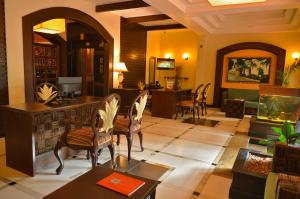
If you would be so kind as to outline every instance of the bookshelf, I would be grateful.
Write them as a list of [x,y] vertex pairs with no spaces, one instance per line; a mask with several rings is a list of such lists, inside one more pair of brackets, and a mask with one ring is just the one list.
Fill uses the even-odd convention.
[[35,85],[37,85],[44,82],[48,82],[53,84],[57,86],[60,66],[59,65],[59,46],[55,45],[47,44],[39,44],[35,43],[33,47],[34,57],[34,73]]

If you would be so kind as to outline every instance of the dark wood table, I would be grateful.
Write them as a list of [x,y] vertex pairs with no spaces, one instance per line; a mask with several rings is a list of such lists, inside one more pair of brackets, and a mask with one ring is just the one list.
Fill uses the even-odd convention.
[[51,105],[47,105],[40,103],[30,103],[0,106],[0,132],[5,132],[6,152],[6,165],[31,176],[34,176],[39,162],[46,164],[53,154],[53,150],[58,138],[66,130],[65,120],[68,120],[72,122],[71,128],[79,128],[90,123],[92,111],[94,107],[101,103],[103,98],[90,96],[85,96],[77,98],[64,100],[61,105],[55,104]]
[[182,89],[176,90],[156,89],[151,89],[152,97],[152,116],[157,117],[168,118],[172,119],[174,114],[176,113],[176,103],[180,100],[183,95],[188,95],[186,94],[191,93],[192,89]]
[[44,197],[44,199],[60,199],[64,198],[73,199],[91,199],[95,198],[102,199],[155,199],[156,188],[159,183],[160,182],[156,181],[140,177],[134,176],[127,174],[126,175],[145,181],[145,184],[141,187],[129,197],[126,196],[96,184],[100,180],[108,176],[114,172],[114,170],[101,167],[97,167],[91,170],[67,184],[50,194]]

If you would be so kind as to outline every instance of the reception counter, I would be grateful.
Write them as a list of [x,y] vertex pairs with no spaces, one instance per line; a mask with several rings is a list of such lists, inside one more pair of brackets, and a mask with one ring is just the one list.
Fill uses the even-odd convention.
[[169,90],[163,89],[151,89],[152,97],[152,116],[172,119],[174,114],[176,113],[176,103],[180,100],[182,96],[187,95],[189,94],[187,93],[191,93],[192,89]]
[[50,156],[53,154],[53,150],[58,138],[65,130],[65,123],[66,119],[72,121],[71,129],[75,129],[90,123],[92,110],[97,105],[103,100],[99,97],[85,96],[83,97],[65,100],[60,104],[46,105],[39,103],[10,105],[0,106],[0,132],[5,134],[6,150],[6,165],[31,176],[34,176],[37,168],[38,159],[45,159],[45,156]]

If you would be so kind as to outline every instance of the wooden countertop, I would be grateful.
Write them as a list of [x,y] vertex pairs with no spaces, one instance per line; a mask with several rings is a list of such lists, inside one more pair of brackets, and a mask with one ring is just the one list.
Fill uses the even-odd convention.
[[103,100],[103,98],[101,97],[87,96],[81,96],[83,97],[79,97],[71,99],[64,99],[61,104],[54,104],[46,105],[42,103],[24,103],[9,105],[4,105],[0,106],[0,110],[23,111],[23,112],[38,113],[43,112],[56,111],[63,110],[67,108],[75,108],[82,105],[87,104],[92,104]]
[[189,91],[193,89],[191,88],[187,88],[185,89],[172,90],[170,89],[150,89],[151,92],[180,92]]

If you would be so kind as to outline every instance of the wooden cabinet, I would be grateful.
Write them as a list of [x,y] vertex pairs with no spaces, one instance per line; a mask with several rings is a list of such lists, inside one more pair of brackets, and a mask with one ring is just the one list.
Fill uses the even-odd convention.
[[37,85],[44,82],[48,82],[53,84],[57,86],[58,81],[58,77],[60,73],[60,67],[59,50],[59,46],[55,45],[45,44],[34,44],[33,48],[34,54],[34,70],[35,76],[34,74],[35,85]]

